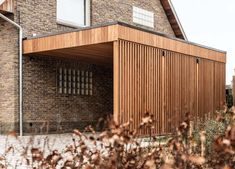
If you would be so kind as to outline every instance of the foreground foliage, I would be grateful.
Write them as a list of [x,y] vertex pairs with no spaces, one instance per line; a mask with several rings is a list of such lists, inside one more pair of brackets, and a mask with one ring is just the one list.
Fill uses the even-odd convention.
[[[30,142],[25,146],[22,145],[20,158],[13,167],[8,160],[9,153],[14,156],[14,146],[7,147],[4,155],[0,156],[0,168],[16,168],[23,165],[28,168],[49,169],[59,168],[68,169],[156,169],[213,169],[231,169],[235,168],[235,118],[234,107],[230,110],[226,109],[218,113],[214,119],[200,119],[192,123],[189,113],[186,115],[185,120],[177,129],[176,133],[166,139],[165,144],[160,143],[158,137],[152,136],[151,131],[153,127],[154,119],[150,113],[146,113],[142,120],[138,130],[148,129],[149,133],[148,141],[137,137],[136,131],[130,130],[131,122],[120,125],[109,119],[109,124],[107,129],[101,133],[96,133],[94,129],[90,126],[85,129],[85,133],[90,132],[90,136],[78,130],[74,130],[74,135],[76,139],[73,139],[73,144],[66,147],[64,151],[60,152],[57,150],[50,150],[49,156],[45,154],[45,150],[30,146]],[[15,137],[20,141],[15,132],[11,132],[8,136]],[[44,148],[46,147],[46,142]]]

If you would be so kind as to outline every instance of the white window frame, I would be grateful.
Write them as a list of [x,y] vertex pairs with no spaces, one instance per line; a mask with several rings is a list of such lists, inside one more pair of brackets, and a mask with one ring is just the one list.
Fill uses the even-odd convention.
[[83,0],[84,2],[85,7],[84,10],[85,8],[84,15],[84,24],[82,25],[80,25],[70,21],[63,20],[59,18],[58,17],[58,4],[56,4],[56,22],[59,24],[71,27],[77,28],[82,27],[86,27],[90,26],[90,17],[91,11],[90,4],[90,0]]
[[144,9],[134,6],[133,7],[133,21],[134,23],[149,27],[154,28],[154,12],[148,11]]

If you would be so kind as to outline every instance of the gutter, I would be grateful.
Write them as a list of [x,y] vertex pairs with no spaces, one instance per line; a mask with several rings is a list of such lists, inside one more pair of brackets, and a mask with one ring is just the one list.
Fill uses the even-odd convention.
[[23,74],[22,72],[23,68],[23,64],[22,57],[23,59],[22,52],[22,45],[23,31],[22,27],[18,24],[5,16],[4,15],[0,13],[0,18],[1,18],[6,21],[13,25],[14,26],[19,30],[19,124],[20,132],[20,136],[23,136]]

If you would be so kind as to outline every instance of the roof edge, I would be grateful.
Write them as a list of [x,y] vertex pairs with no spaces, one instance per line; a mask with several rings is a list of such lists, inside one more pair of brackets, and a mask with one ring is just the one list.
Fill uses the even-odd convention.
[[178,16],[173,4],[171,0],[168,0],[170,6],[175,17],[181,31],[184,38],[184,40],[188,41],[188,39],[184,30]]
[[74,32],[88,30],[96,28],[118,25],[127,27],[142,31],[156,35],[160,36],[174,40],[189,44],[197,46],[211,50],[219,52],[226,54],[228,52],[211,47],[206,46],[196,43],[192,42],[179,38],[175,37],[162,33],[151,30],[144,28],[133,25],[125,22],[116,21],[114,22],[110,22],[103,24],[98,24],[93,26],[87,27],[85,27],[77,29],[66,31],[54,33],[39,36],[31,37],[27,37],[23,39],[26,40],[41,38],[52,36],[60,35],[61,34]]

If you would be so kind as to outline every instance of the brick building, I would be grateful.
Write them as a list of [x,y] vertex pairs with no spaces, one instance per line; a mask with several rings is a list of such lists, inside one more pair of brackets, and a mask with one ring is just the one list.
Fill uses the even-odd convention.
[[[24,43],[23,70],[23,119],[19,119],[19,76],[19,57],[18,30],[7,21],[0,19],[0,104],[1,108],[0,113],[0,132],[4,133],[10,130],[19,130],[21,122],[25,133],[48,131],[52,133],[57,132],[68,132],[75,128],[81,128],[89,124],[96,124],[99,118],[112,114],[115,108],[114,76],[114,65],[106,63],[112,63],[113,59],[108,58],[99,60],[100,55],[99,51],[107,48],[103,55],[108,54],[113,55],[114,51],[109,48],[111,41],[104,45],[96,46],[89,45],[80,49],[78,53],[73,55],[65,51],[58,57],[51,49],[44,52],[41,49],[36,52],[27,52],[27,49],[37,49],[41,45],[33,46],[27,45],[31,41],[44,38],[57,37],[64,34],[74,32],[83,32],[86,37],[92,36],[97,41],[99,40],[94,33],[88,34],[84,33],[91,29],[100,33],[97,29],[106,28],[111,30],[112,26],[123,24],[128,27],[158,36],[164,37],[175,40],[179,43],[189,44],[172,5],[169,0],[152,0],[148,1],[138,0],[67,0],[1,0],[0,12],[21,26],[23,30]],[[208,47],[208,51],[217,52],[215,60],[225,63],[224,52],[219,51]],[[59,40],[54,44],[53,49],[58,45],[65,45],[62,49],[68,49],[72,46],[66,46],[65,43],[72,41],[73,37],[67,41]],[[189,103],[194,107],[196,112],[197,103]],[[224,99],[223,93],[221,93],[219,102]],[[94,60],[88,59],[88,55],[93,55]],[[116,36],[115,32],[112,32],[110,36]],[[193,45],[203,48],[202,46],[191,43]],[[101,35],[106,36],[110,31],[107,32]],[[210,56],[201,56],[208,59]],[[223,82],[220,87],[224,88]],[[102,40],[101,44],[105,44]],[[50,51],[53,53],[46,53]]]
[[[233,103],[233,107],[235,104],[235,74],[234,74],[232,78],[232,86],[231,84],[232,89]],[[233,71],[235,72],[235,70]]]

